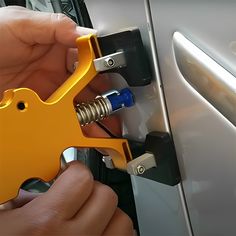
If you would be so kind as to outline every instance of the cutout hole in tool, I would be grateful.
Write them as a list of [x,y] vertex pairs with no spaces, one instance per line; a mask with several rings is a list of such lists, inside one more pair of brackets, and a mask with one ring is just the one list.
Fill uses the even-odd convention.
[[25,181],[24,182],[21,186],[21,189],[25,190],[29,192],[37,193],[41,193],[45,192],[49,189],[51,184],[46,182],[45,182],[39,178],[31,178]]
[[91,40],[91,42],[94,52],[96,58],[99,58],[101,56],[99,51],[98,48],[98,44],[94,36],[92,36],[90,40]]
[[27,106],[27,103],[26,103],[22,101],[21,101],[17,103],[17,109],[21,111],[22,111],[26,110]]
[[130,161],[131,161],[132,158],[131,157],[129,153],[127,143],[122,143],[123,148],[126,156],[127,158],[128,163]]

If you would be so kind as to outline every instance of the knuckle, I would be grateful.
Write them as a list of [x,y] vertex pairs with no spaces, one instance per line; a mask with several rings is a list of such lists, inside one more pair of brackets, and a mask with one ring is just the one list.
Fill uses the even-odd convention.
[[118,208],[117,207],[116,214],[117,219],[119,219],[120,224],[125,228],[123,229],[130,230],[132,231],[133,229],[133,223],[131,218],[124,212]]
[[56,20],[57,22],[62,23],[74,25],[76,25],[76,23],[64,14],[62,13],[51,13],[52,19]]
[[103,184],[99,184],[100,192],[100,193],[103,197],[105,199],[111,204],[114,206],[117,206],[118,204],[118,197],[116,193],[115,193],[113,189],[108,186]]
[[[85,168],[83,171],[83,181],[86,186],[92,186],[94,181],[93,178],[93,176],[89,169]],[[80,176],[80,180],[81,182],[81,178]]]
[[70,166],[73,170],[74,168],[74,174],[75,172],[74,176],[76,183],[78,180],[81,181],[81,179],[86,183],[84,184],[88,184],[93,183],[93,176],[91,172],[86,166],[82,164],[77,162],[74,162],[70,164]]
[[55,18],[59,21],[64,20],[68,18],[65,14],[61,13],[54,13]]
[[[91,172],[86,166],[81,163],[75,161],[75,162],[70,163],[70,164],[67,170],[66,170],[68,175],[69,173],[71,182],[70,180],[71,185],[73,185],[77,186],[78,183],[80,183],[80,186],[85,190],[91,190],[93,187],[94,182],[92,173]],[[78,191],[81,191],[81,188],[78,188]]]
[[58,216],[58,212],[51,210],[42,208],[39,212],[38,211],[37,217],[31,217],[31,219],[29,219],[29,223],[31,220],[32,229],[32,233],[36,234],[37,235],[44,235],[50,233],[54,231],[58,228],[59,225],[61,225],[60,219]]

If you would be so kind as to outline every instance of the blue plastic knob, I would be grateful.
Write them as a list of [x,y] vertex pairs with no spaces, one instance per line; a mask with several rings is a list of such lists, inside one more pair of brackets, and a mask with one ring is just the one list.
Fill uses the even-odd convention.
[[121,90],[120,89],[119,93],[114,93],[107,96],[107,98],[110,102],[112,107],[112,111],[115,111],[123,107],[130,107],[134,105],[135,104],[134,97],[133,93],[127,88],[125,88]]

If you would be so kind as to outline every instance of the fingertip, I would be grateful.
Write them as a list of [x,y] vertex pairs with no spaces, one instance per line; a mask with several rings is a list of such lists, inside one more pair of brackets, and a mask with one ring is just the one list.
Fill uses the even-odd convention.
[[76,45],[76,38],[84,35],[93,34],[97,34],[97,30],[89,28],[77,26],[75,22],[71,19],[65,15],[61,13],[56,13],[58,14],[53,14],[54,19],[58,22],[59,22],[60,27],[56,32],[55,36],[58,41],[71,47],[75,47]]
[[81,178],[83,178],[83,181],[86,182],[88,183],[86,184],[93,184],[94,180],[93,176],[91,172],[88,167],[81,163],[82,162],[76,161],[72,161],[67,164],[67,167],[60,177],[63,178],[63,175],[69,175],[73,180],[73,182],[81,181]]
[[69,48],[67,52],[67,57],[66,61],[67,69],[70,73],[74,73],[74,72],[76,68],[76,64],[78,61],[78,49],[76,48]]
[[72,161],[74,162],[69,163],[67,168],[65,170],[56,180],[48,191],[42,195],[38,202],[38,207],[40,204],[40,207],[57,213],[58,217],[65,219],[69,219],[75,215],[83,205],[92,193],[94,184],[93,176],[87,167],[81,163],[77,161]]
[[110,187],[107,185],[101,183],[97,181],[95,181],[95,188],[97,188],[97,191],[98,189],[101,195],[102,196],[108,200],[110,204],[110,206],[117,207],[118,203],[118,197],[114,190]]
[[132,228],[133,230],[133,223],[132,219],[128,216],[128,214],[123,211],[122,210],[118,208],[117,211],[118,209],[118,215],[119,213],[120,217],[124,223],[123,225],[124,225],[128,228]]
[[53,21],[56,21],[57,23],[55,34],[55,40],[69,47],[76,47],[76,38],[80,36],[78,32],[76,30],[76,23],[68,17],[65,15],[61,13],[55,13],[57,14],[52,14]]
[[[131,219],[128,215],[118,208],[117,208],[109,224],[103,233],[104,236],[116,235],[129,236],[135,236],[135,232],[133,227],[133,223]],[[122,227],[119,226],[123,225],[122,226]]]

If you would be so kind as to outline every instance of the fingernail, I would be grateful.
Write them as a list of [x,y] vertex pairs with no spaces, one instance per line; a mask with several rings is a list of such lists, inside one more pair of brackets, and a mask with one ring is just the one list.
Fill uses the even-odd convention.
[[81,36],[91,34],[97,34],[97,30],[89,28],[88,28],[77,26],[76,29],[77,33]]

